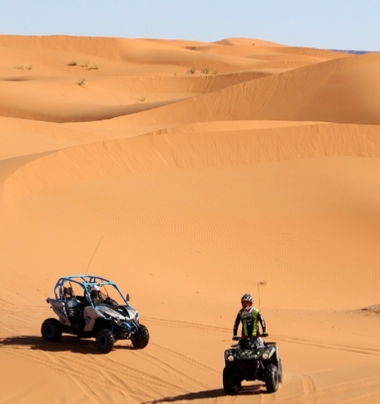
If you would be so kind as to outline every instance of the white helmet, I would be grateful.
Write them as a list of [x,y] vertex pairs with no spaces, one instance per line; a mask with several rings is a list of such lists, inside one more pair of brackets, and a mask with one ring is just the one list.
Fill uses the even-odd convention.
[[253,300],[253,298],[251,294],[247,293],[243,295],[241,299],[241,303],[243,308],[243,310],[248,311],[252,308],[254,298]]
[[90,292],[99,291],[100,291],[100,289],[98,285],[91,285],[90,288]]

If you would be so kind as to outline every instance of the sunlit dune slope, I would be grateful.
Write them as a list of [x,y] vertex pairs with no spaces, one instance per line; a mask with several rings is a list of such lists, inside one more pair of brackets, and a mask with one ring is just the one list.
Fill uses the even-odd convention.
[[167,168],[203,168],[215,166],[238,166],[264,162],[272,162],[328,156],[341,156],[380,157],[380,128],[369,126],[364,129],[357,125],[319,124],[293,125],[267,129],[236,130],[228,129],[228,125],[224,123],[225,129],[213,131],[211,125],[206,126],[207,131],[202,131],[202,125],[192,129],[173,128],[169,130],[129,139],[125,139],[96,142],[87,145],[69,148],[42,157],[38,157],[32,162],[16,171],[6,182],[6,190],[13,193],[35,192],[49,186],[91,178],[119,176],[128,173],[161,171]]

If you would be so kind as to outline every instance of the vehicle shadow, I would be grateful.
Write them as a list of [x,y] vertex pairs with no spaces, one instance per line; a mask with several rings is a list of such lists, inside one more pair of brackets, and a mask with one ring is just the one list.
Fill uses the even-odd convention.
[[[38,336],[24,335],[26,336],[15,336],[4,338],[0,338],[0,348],[7,346],[23,347],[35,350],[54,352],[65,352],[67,351],[86,355],[87,353],[92,355],[97,354],[103,355],[98,350],[94,339],[81,339],[74,336],[63,336],[59,342],[47,342],[42,339],[42,337]],[[117,342],[114,347],[114,350],[125,349],[135,349],[131,346],[127,345],[117,345]]]
[[225,393],[223,389],[214,389],[212,390],[208,390],[183,394],[175,396],[171,396],[165,397],[159,399],[148,401],[143,402],[142,404],[157,404],[167,402],[174,402],[187,400],[190,401],[194,401],[198,399],[201,400],[208,398],[215,398],[225,396]]
[[[156,404],[168,402],[192,401],[199,400],[203,400],[209,398],[216,398],[226,396],[226,394],[223,389],[214,389],[212,390],[206,390],[197,392],[193,392],[179,395],[175,396],[169,396],[154,400],[146,401],[141,404]],[[254,385],[250,386],[244,386],[238,395],[252,395],[265,393],[265,391],[261,389],[262,385]]]

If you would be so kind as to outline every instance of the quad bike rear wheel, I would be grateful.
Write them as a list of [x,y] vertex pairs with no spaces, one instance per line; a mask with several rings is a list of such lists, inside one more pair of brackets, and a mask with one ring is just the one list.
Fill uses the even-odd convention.
[[227,395],[237,395],[241,387],[241,383],[236,376],[231,368],[226,366],[223,371],[223,386],[224,390]]
[[53,318],[50,318],[45,320],[42,324],[41,329],[42,338],[46,341],[51,342],[57,342],[60,340],[62,333],[62,328],[61,324],[57,319]]
[[113,348],[115,341],[115,339],[110,329],[103,329],[98,332],[98,333],[96,337],[96,342],[98,350],[102,353],[109,353]]
[[132,344],[136,349],[141,349],[145,348],[148,344],[149,340],[149,332],[146,326],[140,324],[137,333],[131,338]]

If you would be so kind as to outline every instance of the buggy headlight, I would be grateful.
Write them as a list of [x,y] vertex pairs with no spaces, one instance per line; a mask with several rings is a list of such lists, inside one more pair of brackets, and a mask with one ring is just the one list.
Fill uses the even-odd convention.
[[234,356],[232,355],[228,355],[227,360],[231,362],[234,360]]
[[269,358],[269,354],[266,352],[262,355],[263,359],[268,359]]

